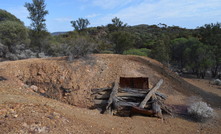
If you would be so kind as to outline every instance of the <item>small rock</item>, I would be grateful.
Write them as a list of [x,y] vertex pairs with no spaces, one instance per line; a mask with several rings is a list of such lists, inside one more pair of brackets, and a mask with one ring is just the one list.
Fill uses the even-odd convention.
[[38,87],[34,85],[30,86],[30,88],[35,92],[39,91],[38,90]]
[[12,116],[15,118],[17,118],[19,116],[16,114]]

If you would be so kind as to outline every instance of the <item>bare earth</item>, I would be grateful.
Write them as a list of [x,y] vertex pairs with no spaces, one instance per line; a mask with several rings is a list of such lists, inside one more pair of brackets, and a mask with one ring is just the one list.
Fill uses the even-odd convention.
[[[35,59],[31,59],[18,61],[0,62],[0,133],[51,133],[55,134],[66,133],[117,133],[136,133],[147,134],[152,133],[161,134],[193,134],[197,133],[202,134],[219,134],[221,130],[221,120],[220,116],[221,112],[221,104],[216,104],[217,100],[210,99],[206,101],[215,109],[216,117],[208,122],[203,123],[195,122],[185,116],[178,116],[172,117],[168,115],[164,115],[164,120],[152,117],[139,116],[127,117],[122,117],[100,114],[97,109],[91,109],[93,106],[93,96],[91,96],[91,89],[96,88],[108,87],[120,76],[141,77],[149,77],[150,81],[150,85],[154,85],[159,79],[163,78],[165,82],[161,87],[160,91],[168,95],[167,104],[174,107],[174,112],[185,114],[185,107],[189,104],[198,99],[206,99],[205,97],[191,91],[182,87],[180,83],[175,81],[174,78],[165,75],[165,67],[156,61],[149,58],[136,56],[110,55],[91,55],[90,58],[84,58],[76,60],[72,62],[68,62],[65,57],[61,58]],[[215,94],[219,97],[215,99],[221,99],[221,91],[220,87],[210,85],[208,81],[192,79],[184,79],[200,88],[206,94]],[[64,96],[60,90],[55,90],[59,88],[71,89],[70,96]],[[34,85],[38,87],[35,91],[29,86]],[[49,98],[42,96],[46,94]]]

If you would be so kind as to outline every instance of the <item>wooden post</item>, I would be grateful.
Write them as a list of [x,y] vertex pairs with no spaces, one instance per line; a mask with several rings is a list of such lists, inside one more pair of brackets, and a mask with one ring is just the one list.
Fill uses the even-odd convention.
[[106,107],[105,114],[106,112],[111,113],[112,109],[111,108],[111,104],[115,105],[113,104],[116,100],[116,96],[118,91],[119,85],[120,84],[116,81],[115,80],[114,86],[110,95],[107,106]]
[[152,95],[155,94],[156,90],[159,89],[160,85],[161,86],[163,82],[162,78],[156,85],[156,86],[151,89],[150,90],[149,92],[144,99],[140,104],[139,106],[140,108],[144,108],[146,104]]
[[161,106],[158,104],[158,102],[157,98],[155,94],[153,94],[152,97],[153,101],[152,108],[154,112],[154,115],[157,117],[162,118],[163,117],[162,114]]

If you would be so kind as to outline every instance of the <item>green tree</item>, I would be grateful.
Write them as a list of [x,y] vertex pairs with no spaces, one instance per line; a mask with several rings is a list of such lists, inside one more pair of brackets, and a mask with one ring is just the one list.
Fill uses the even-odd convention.
[[129,50],[127,49],[133,48],[134,42],[134,36],[131,34],[127,32],[123,31],[117,31],[112,33],[111,32],[110,38],[111,40],[114,44],[114,49],[115,53],[122,54],[125,50]]
[[200,38],[203,43],[208,45],[211,46],[213,55],[214,55],[214,61],[215,61],[214,65],[211,69],[213,77],[216,77],[218,75],[219,69],[220,67],[221,69],[221,23],[212,24],[214,23],[210,24],[207,24],[199,28],[198,29],[199,34]]
[[32,3],[25,3],[24,7],[25,6],[29,12],[29,16],[28,18],[32,21],[31,26],[32,29],[30,30],[31,42],[32,48],[40,52],[43,51],[46,44],[45,43],[48,34],[47,34],[45,21],[46,21],[45,17],[48,13],[49,12],[45,9],[46,7],[46,5],[44,0],[32,0]]
[[120,20],[121,19],[116,17],[112,19],[112,24],[108,24],[107,26],[110,32],[117,31],[122,29],[126,27],[127,25],[127,23],[124,24],[121,20]]
[[87,28],[88,25],[90,25],[90,23],[88,19],[79,18],[78,20],[72,21],[71,22],[72,25],[76,31],[81,31]]
[[27,43],[28,41],[28,34],[27,30],[25,26],[18,22],[12,21],[2,21],[4,22],[0,22],[0,39],[1,43],[2,43],[8,46],[8,47],[11,52],[13,45],[15,45],[23,43]]
[[170,48],[171,52],[171,59],[173,63],[174,64],[178,66],[178,67],[182,69],[183,67],[184,69],[184,60],[183,53],[188,41],[188,39],[184,38],[177,38],[173,40],[172,39]]
[[12,53],[12,47],[15,45],[22,44],[20,43],[28,44],[29,40],[28,39],[28,31],[26,27],[24,25],[20,20],[10,13],[4,10],[1,10],[0,8],[0,42],[7,46],[10,52],[11,51]]
[[151,52],[151,57],[163,63],[164,64],[168,64],[170,60],[169,51],[170,51],[168,46],[167,46],[163,40],[159,40],[155,42],[154,45],[154,46]]
[[211,47],[200,42],[198,39],[194,38],[190,38],[187,43],[187,45],[185,49],[184,48],[183,56],[185,59],[185,66],[187,69],[191,69],[197,76],[199,78],[204,78],[205,76],[206,71],[214,64],[213,55]]
[[32,0],[33,3],[25,3],[25,5],[24,5],[27,9],[29,12],[29,16],[28,18],[32,21],[31,26],[34,31],[40,32],[46,30],[46,26],[45,21],[46,21],[45,17],[48,13],[49,12],[45,9],[46,7],[46,5],[44,0]]

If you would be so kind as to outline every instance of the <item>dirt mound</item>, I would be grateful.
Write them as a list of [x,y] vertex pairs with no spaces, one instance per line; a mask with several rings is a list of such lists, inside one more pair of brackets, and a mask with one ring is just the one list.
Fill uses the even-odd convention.
[[[88,123],[87,118],[91,118],[95,121],[89,122],[93,124],[99,119],[99,116],[92,118],[90,114],[86,116],[85,114],[81,115],[72,111],[79,108],[66,106],[64,105],[69,104],[79,107],[88,108],[94,108],[94,99],[91,93],[91,89],[107,87],[111,87],[113,82],[120,77],[148,77],[149,81],[150,87],[161,79],[164,79],[164,83],[159,90],[163,93],[167,94],[168,96],[166,103],[175,106],[182,106],[186,104],[190,96],[197,96],[201,97],[214,106],[218,107],[217,101],[221,101],[220,97],[210,93],[205,92],[185,81],[158,62],[147,57],[115,55],[107,54],[109,55],[92,55],[88,57],[75,60],[71,62],[67,61],[66,57],[58,58],[36,59],[32,59],[9,62],[0,62],[0,92],[2,96],[0,100],[2,109],[10,109],[5,105],[15,105],[19,103],[23,109],[36,109],[37,113],[41,113],[45,119],[39,119],[37,124],[27,117],[23,117],[27,122],[18,128],[23,128],[25,133],[33,130],[30,128],[35,128],[40,131],[41,130],[46,132],[44,133],[53,132],[51,121],[47,122],[42,122],[39,120],[46,120],[47,116],[52,114],[53,121],[57,122],[57,127],[65,124],[65,122],[58,122],[53,114],[54,112],[59,114],[59,119],[63,117],[66,118],[77,114],[79,116],[77,119],[81,124]],[[121,132],[129,133],[123,129],[131,127],[125,125],[116,131],[111,129],[112,125],[105,124],[105,119],[108,119],[107,123],[116,122],[122,123],[121,119],[111,117],[111,118],[101,115],[104,119],[95,124],[96,128],[86,129],[89,130],[93,130],[94,133],[103,133],[104,131],[101,126],[105,128],[110,132],[112,131],[120,133]],[[52,105],[52,100],[46,98],[52,98],[66,103],[60,103],[68,109],[66,110],[62,110],[62,106],[58,106],[58,101],[53,100],[53,109],[50,110],[51,106],[45,108],[46,102]],[[7,116],[7,121],[0,119],[0,126],[2,128],[1,121],[6,122],[5,126],[11,124],[10,120],[19,119],[13,115]],[[31,116],[35,117],[32,112],[27,112],[27,116]],[[79,131],[85,132],[83,125]],[[62,112],[66,112],[66,115],[62,116]],[[35,105],[26,105],[30,102]],[[131,125],[135,125],[136,123],[132,121]],[[8,127],[6,132],[11,132]],[[126,121],[132,120],[129,117]],[[70,122],[73,126],[74,122]],[[25,112],[23,111],[19,111],[20,113]],[[113,121],[109,120],[113,118]],[[102,125],[98,123],[104,123]],[[195,132],[191,130],[190,132]]]
[[148,58],[144,58],[133,56],[111,55],[95,55],[90,57],[79,59],[72,62],[68,62],[65,58],[34,59],[19,61],[2,63],[1,70],[8,76],[12,79],[20,80],[24,87],[35,87],[37,92],[44,96],[63,101],[64,102],[81,107],[93,107],[93,99],[91,95],[91,89],[98,88],[107,87],[111,87],[113,82],[120,77],[149,77],[150,81],[150,86],[154,84],[161,78],[165,79],[165,83],[161,89],[163,92],[167,92],[167,94],[174,94],[179,93],[175,90],[181,87],[177,85],[171,84],[170,80],[163,75],[155,68],[151,67],[146,63],[153,64],[157,64],[157,66],[162,66],[161,64],[155,61]]

